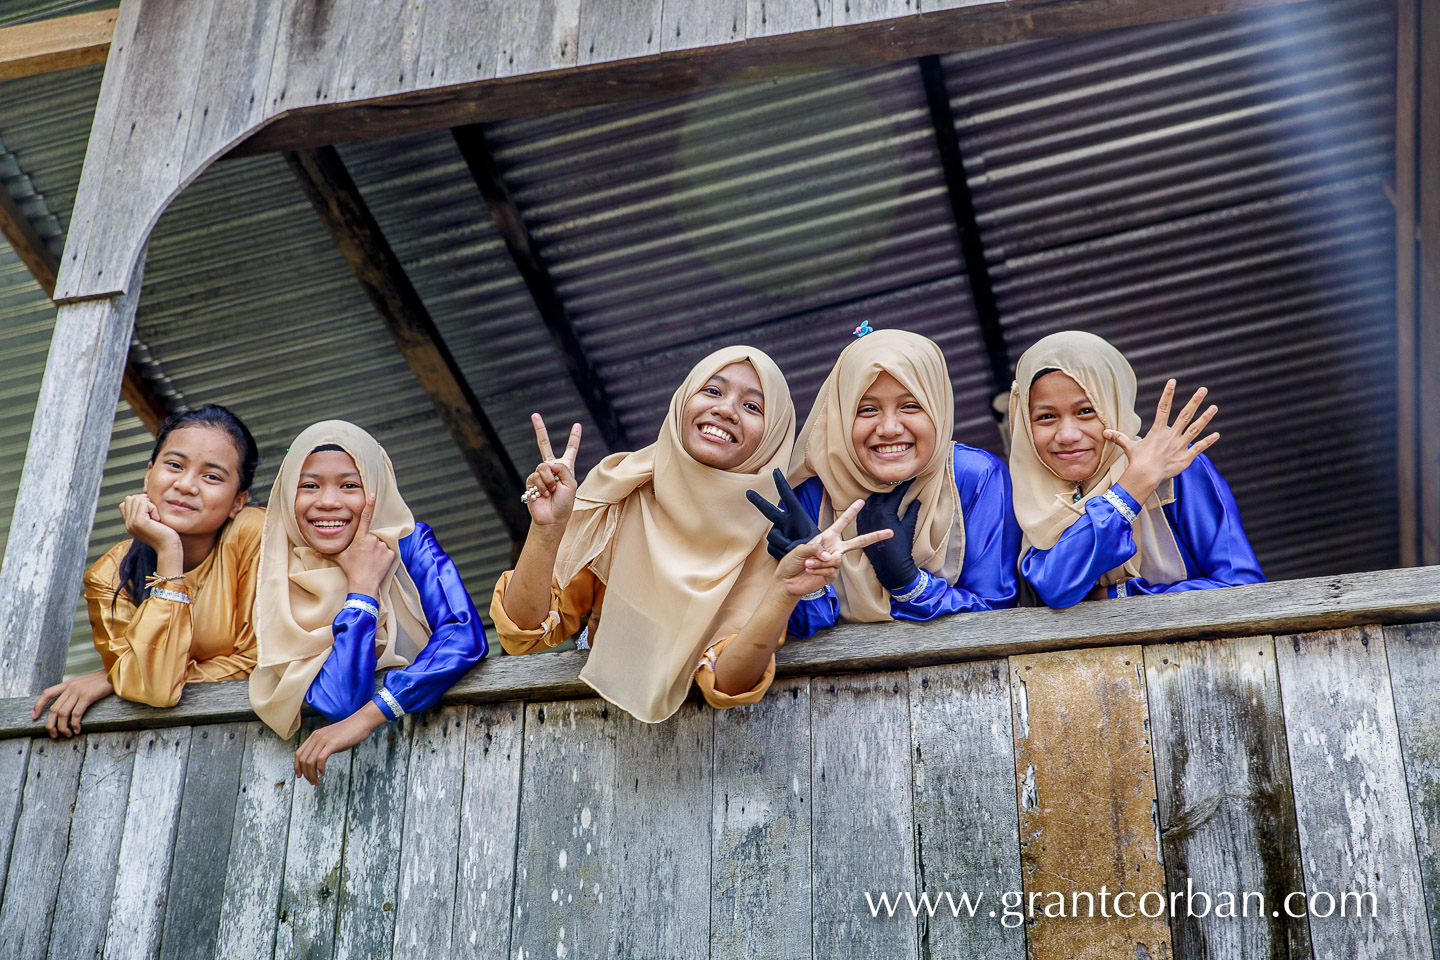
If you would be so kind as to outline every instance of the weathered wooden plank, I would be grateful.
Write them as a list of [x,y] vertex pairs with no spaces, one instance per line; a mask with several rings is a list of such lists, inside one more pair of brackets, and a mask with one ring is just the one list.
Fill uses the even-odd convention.
[[833,0],[833,21],[836,26],[874,22],[911,15],[931,8],[929,4],[919,0]]
[[384,724],[352,750],[350,794],[347,807],[343,863],[339,883],[337,933],[333,960],[383,960],[390,957],[395,933],[395,908],[409,792],[407,784],[414,721],[404,717],[398,724]]
[[916,895],[907,674],[897,672],[855,677],[815,677],[812,682],[812,855],[813,953],[814,957],[869,956],[892,958],[918,957],[917,921],[905,905],[890,915],[882,907],[876,916],[871,907],[883,893],[893,899]]
[[[920,916],[920,956],[959,958],[1025,960],[1025,937],[1019,921],[1004,918],[1003,894],[1021,889],[1014,750],[1009,669],[1004,660],[910,670],[909,681],[917,873],[919,889],[937,902],[949,895],[933,916]],[[974,911],[960,899],[971,893]]]
[[702,702],[688,701],[664,724],[646,724],[622,713],[619,718],[615,756],[615,842],[611,878],[614,901],[609,957],[638,959],[659,957],[709,959],[709,929],[698,919],[710,915],[710,831],[713,724],[714,710]]
[[773,36],[830,27],[834,21],[833,0],[748,0],[748,17],[747,38]]
[[507,5],[501,25],[503,30],[496,72],[497,77],[516,76],[576,65],[578,61],[579,41],[580,0],[538,0],[528,5]]
[[104,62],[109,52],[117,14],[115,10],[100,10],[0,28],[0,80],[7,80]]
[[28,218],[5,189],[0,189],[0,233],[48,296],[53,294],[60,263]]
[[[266,95],[268,115],[272,116],[298,108],[347,99],[339,88],[339,73],[345,47],[351,39],[350,31],[355,3],[350,0],[286,0],[281,14]],[[381,26],[362,20],[357,22],[361,31]]]
[[[1156,796],[1140,647],[1119,647],[1013,657],[1010,661],[1022,874],[1026,896],[1027,949],[1030,960],[1068,960],[1072,957],[1168,957],[1173,954],[1169,929],[1163,916],[1165,889],[1155,822]],[[1104,919],[1104,901],[1091,905],[1103,887],[1111,894],[1114,911]],[[1149,896],[1148,917],[1140,913],[1141,900]],[[1157,895],[1161,913],[1154,912]]]
[[[349,794],[352,753],[347,751],[328,757],[325,774],[316,788],[301,780],[294,787],[275,946],[276,960],[332,956],[335,941],[336,905],[340,882],[344,831]],[[307,720],[302,725],[301,740],[327,721]]]
[[[1277,637],[1275,641],[1307,895],[1312,899],[1309,924],[1315,956],[1399,960],[1432,960],[1412,821],[1402,813],[1409,806],[1383,635],[1379,628],[1362,627],[1298,637]],[[1349,903],[1350,916],[1340,917],[1341,898],[1349,894],[1375,895],[1375,917],[1363,901]],[[1334,916],[1323,917],[1328,904],[1312,900],[1322,895],[1333,899]]]
[[[0,746],[0,863],[8,864],[25,782],[24,774],[28,761],[32,741],[28,739],[16,739]],[[7,875],[0,873],[0,896],[3,896]]]
[[[1440,567],[1421,567],[1140,598],[1128,604],[1086,604],[1063,611],[1033,608],[962,614],[928,623],[842,624],[826,632],[824,644],[788,644],[777,653],[777,673],[784,677],[914,667],[1055,650],[1140,643],[1156,643],[1327,628],[1355,623],[1401,623],[1440,620]],[[566,651],[537,656],[489,658],[474,668],[442,697],[442,705],[582,697],[594,692],[577,678],[586,658],[583,652]],[[184,724],[252,719],[245,681],[189,685],[176,708],[156,709],[107,697],[86,713],[86,731],[133,730]],[[30,718],[33,696],[0,700],[0,739],[44,735],[44,725]]]
[[192,731],[188,726],[149,733],[136,737],[136,749],[104,946],[104,960],[148,960],[155,956],[160,946],[170,871],[166,868],[173,855],[177,820],[181,804]]
[[247,723],[245,749],[239,777],[240,784],[229,858],[225,866],[225,887],[214,955],[222,960],[249,960],[273,955],[293,796],[295,744],[282,740],[261,723]]
[[351,0],[353,23],[364,29],[350,29],[348,40],[340,54],[340,66],[336,88],[337,96],[349,100],[357,100],[378,95],[413,89],[420,85],[418,73],[426,6],[437,6],[413,0],[398,3],[393,0]]
[[1246,892],[1260,893],[1264,904],[1280,904],[1287,893],[1304,887],[1273,640],[1267,637],[1152,646],[1144,654],[1155,759],[1163,860],[1170,892],[1185,894],[1171,920],[1176,958],[1185,960],[1215,957],[1282,958],[1311,956],[1307,922],[1244,900]]
[[[44,687],[59,680],[71,636],[92,524],[132,328],[139,283],[137,274],[134,294],[114,300],[63,306],[59,309],[27,449],[47,451],[44,457],[26,457],[0,572],[0,697],[34,697]],[[39,735],[44,725],[31,721]]]
[[8,872],[20,881],[7,883],[0,909],[0,955],[15,960],[46,957],[61,872],[54,867],[64,861],[85,748],[84,738],[51,740],[47,738],[33,742],[24,776],[23,797],[11,847]]
[[100,956],[103,949],[129,796],[136,741],[141,735],[128,733],[86,734],[86,749],[75,800],[75,814],[70,827],[68,848],[59,871],[59,886],[47,957],[53,960]]
[[526,709],[511,956],[604,956],[610,944],[614,842],[615,709],[601,699],[572,702],[528,704]]
[[197,77],[193,114],[184,154],[183,173],[187,177],[264,120],[272,65],[284,0],[227,0],[216,7],[211,17],[202,60],[204,67]]
[[229,859],[246,736],[244,723],[193,727],[171,866],[160,960],[208,960],[213,959],[225,888],[225,872],[216,868]]
[[518,702],[469,708],[458,859],[459,869],[451,934],[451,957],[475,960],[511,955],[509,949],[520,794],[524,706]]
[[716,713],[714,724],[714,780],[713,785],[710,929],[712,960],[748,960],[761,955],[779,960],[808,960],[811,956],[811,700],[809,679],[777,680],[760,704]]
[[1440,625],[1432,624],[1409,627],[1385,627],[1385,642],[1420,864],[1432,949],[1440,960]]
[[[465,4],[430,3],[425,5],[423,26],[420,35],[420,51],[416,71],[421,86],[436,87],[491,79],[497,70],[501,38],[499,24],[503,23],[509,5],[502,0],[473,0]],[[489,29],[474,30],[476,24],[492,25]]]
[[657,53],[661,48],[661,14],[662,0],[585,0],[580,9],[579,30],[579,63],[583,65],[624,59]]
[[748,23],[747,0],[712,0],[705,3],[664,3],[662,11],[660,46],[661,51],[672,51],[736,43],[745,40]]
[[417,718],[409,766],[408,797],[405,809],[403,846],[400,852],[400,877],[395,919],[394,952],[398,957],[449,956],[454,909],[467,725],[466,707],[435,708]]

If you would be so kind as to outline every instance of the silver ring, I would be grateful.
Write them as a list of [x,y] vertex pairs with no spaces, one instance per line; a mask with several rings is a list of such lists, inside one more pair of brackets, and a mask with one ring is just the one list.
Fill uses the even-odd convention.
[[529,504],[540,498],[541,492],[539,488],[534,485],[528,485],[520,499],[523,504]]

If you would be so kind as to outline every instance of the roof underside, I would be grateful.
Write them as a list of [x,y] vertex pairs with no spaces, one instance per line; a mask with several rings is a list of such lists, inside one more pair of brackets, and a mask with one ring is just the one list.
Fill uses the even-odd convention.
[[[1382,568],[1398,563],[1395,458],[1393,210],[1382,188],[1393,167],[1394,28],[1387,3],[1316,2],[957,54],[941,60],[1010,365],[1040,335],[1075,326],[1109,337],[1136,366],[1146,421],[1166,377],[1211,388],[1223,437],[1212,456],[1231,484],[1266,573],[1274,579]],[[916,61],[495,123],[484,133],[571,320],[633,443],[652,440],[673,387],[706,351],[741,341],[768,350],[787,372],[801,416],[857,323],[916,330],[944,346],[955,385],[957,440],[999,451],[988,360]],[[446,431],[280,157],[218,162],[171,206],[153,234],[136,329],[171,387],[190,401],[228,404],[250,422],[266,456],[255,490],[266,491],[289,440],[311,421],[340,416],[367,426],[391,452],[407,499],[454,556],[482,613],[511,545]],[[341,147],[341,155],[522,475],[534,464],[531,410],[556,425],[583,422],[582,468],[607,453],[449,131]],[[0,84],[0,180],[57,245],[69,216],[100,75],[92,68]],[[0,308],[8,318],[0,401],[0,517],[7,522],[54,312],[7,251],[0,251]],[[148,435],[122,407],[91,546],[95,555],[123,536],[114,503],[139,483]],[[69,670],[87,668],[88,630],[78,629]]]

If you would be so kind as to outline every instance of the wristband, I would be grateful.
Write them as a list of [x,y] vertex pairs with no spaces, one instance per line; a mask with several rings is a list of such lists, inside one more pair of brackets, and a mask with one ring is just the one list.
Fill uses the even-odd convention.
[[919,570],[919,575],[914,586],[903,594],[898,594],[892,593],[892,602],[898,602],[903,603],[912,600],[923,592],[929,584],[930,576],[926,570]]

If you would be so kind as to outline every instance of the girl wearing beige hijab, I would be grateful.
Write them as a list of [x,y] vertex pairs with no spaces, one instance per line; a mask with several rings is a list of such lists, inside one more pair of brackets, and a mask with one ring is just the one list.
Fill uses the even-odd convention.
[[[301,706],[306,703],[333,722],[310,735],[296,753],[296,772],[314,784],[323,774],[327,757],[365,740],[380,723],[427,709],[487,652],[483,626],[453,564],[428,526],[415,520],[400,495],[390,458],[371,435],[351,423],[331,420],[315,424],[300,434],[287,452],[272,490],[262,536],[255,610],[258,664],[250,678],[250,698],[257,715],[282,737],[291,737],[299,727]],[[391,668],[376,691],[376,671]]]
[[955,429],[953,391],[943,352],[932,340],[907,331],[883,330],[863,334],[843,351],[821,389],[797,441],[788,478],[796,490],[781,489],[785,510],[761,506],[775,525],[771,541],[804,537],[810,527],[834,521],[836,504],[864,501],[854,523],[857,532],[889,531],[893,537],[844,556],[835,587],[800,605],[791,619],[789,632],[805,637],[841,618],[852,621],[927,620],[945,614],[1014,606],[1016,593],[1015,558],[1019,538],[1011,509],[1008,471],[994,454],[948,440]]
[[774,677],[774,651],[783,640],[786,619],[797,600],[833,579],[841,557],[878,537],[842,542],[834,529],[792,549],[779,564],[766,553],[764,521],[743,503],[747,492],[774,493],[772,474],[789,460],[795,418],[786,382],[774,361],[756,347],[736,346],[715,351],[697,364],[673,396],[656,443],[637,451],[606,456],[577,487],[573,470],[580,437],[580,425],[573,427],[564,455],[556,459],[539,415],[532,417],[542,458],[524,497],[531,514],[530,531],[515,570],[504,573],[495,589],[490,612],[506,652],[518,654],[552,647],[574,635],[587,615],[589,622],[576,644],[590,650],[581,678],[605,698],[645,722],[660,722],[675,713],[695,679],[710,704],[722,708],[759,701]]
[[1227,484],[1203,452],[1219,439],[1218,433],[1201,436],[1217,409],[1213,405],[1196,417],[1207,391],[1201,387],[1170,424],[1170,413],[1176,382],[1170,379],[1161,396],[1152,430],[1140,437],[1141,420],[1134,409],[1137,387],[1134,371],[1119,351],[1101,337],[1081,331],[1067,331],[1044,337],[1022,355],[1010,398],[1011,466],[1017,517],[1024,534],[1020,571],[1046,605],[1060,609],[1085,600],[1222,587],[1264,581]]

